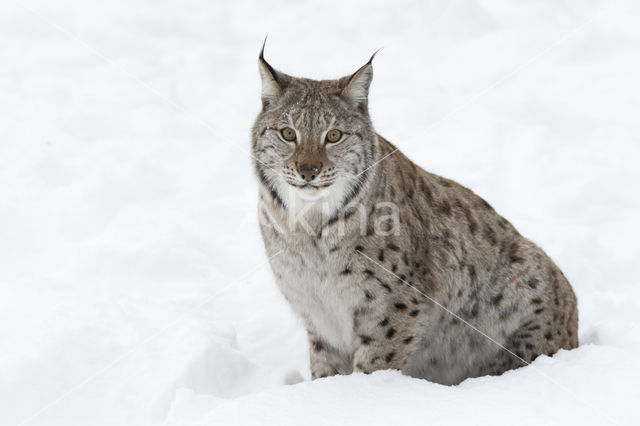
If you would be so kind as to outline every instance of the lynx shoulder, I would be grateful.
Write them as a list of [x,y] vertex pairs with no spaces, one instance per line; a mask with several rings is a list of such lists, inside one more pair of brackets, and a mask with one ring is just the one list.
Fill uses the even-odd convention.
[[577,347],[577,302],[569,282],[543,250],[525,238],[484,200],[456,182],[425,172],[374,131],[368,112],[367,99],[373,72],[371,60],[349,77],[319,81],[289,76],[272,68],[260,53],[259,67],[262,84],[262,108],[252,129],[252,154],[259,183],[259,214],[261,230],[276,282],[295,312],[304,320],[309,336],[312,378],[396,368],[406,374],[445,384],[455,384],[469,377],[493,375],[527,364],[540,355]]

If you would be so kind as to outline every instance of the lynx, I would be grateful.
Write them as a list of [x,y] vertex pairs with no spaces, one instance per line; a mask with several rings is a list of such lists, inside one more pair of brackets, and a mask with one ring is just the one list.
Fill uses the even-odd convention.
[[309,335],[311,379],[355,372],[369,373],[381,369],[398,369],[404,374],[443,384],[456,384],[469,377],[498,374],[528,364],[541,354],[552,355],[560,349],[577,347],[577,300],[565,276],[543,250],[524,237],[483,199],[456,182],[424,171],[374,130],[368,111],[368,93],[373,74],[372,59],[347,78],[320,81],[293,77],[274,69],[264,58],[264,45],[258,60],[262,87],[262,107],[251,132],[255,171],[259,180],[259,218],[261,231],[271,267],[280,290],[305,325]]

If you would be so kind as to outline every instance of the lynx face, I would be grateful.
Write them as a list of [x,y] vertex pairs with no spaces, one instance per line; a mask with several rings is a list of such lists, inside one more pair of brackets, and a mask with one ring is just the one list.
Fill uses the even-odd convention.
[[262,184],[276,197],[280,199],[285,208],[295,210],[309,203],[330,214],[345,204],[366,178],[366,170],[374,163],[377,150],[377,141],[367,110],[366,99],[372,75],[370,61],[351,76],[336,80],[317,81],[292,77],[274,70],[260,55],[259,63],[262,80],[262,109],[254,125],[252,148],[255,168]]

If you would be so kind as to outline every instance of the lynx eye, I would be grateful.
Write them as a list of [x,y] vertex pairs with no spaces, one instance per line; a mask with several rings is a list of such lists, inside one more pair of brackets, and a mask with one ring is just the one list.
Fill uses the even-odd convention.
[[284,128],[280,132],[283,138],[287,141],[295,141],[296,139],[296,133],[292,128],[288,127]]
[[336,129],[332,129],[327,132],[326,137],[327,142],[333,143],[337,142],[341,139],[342,135],[342,132]]

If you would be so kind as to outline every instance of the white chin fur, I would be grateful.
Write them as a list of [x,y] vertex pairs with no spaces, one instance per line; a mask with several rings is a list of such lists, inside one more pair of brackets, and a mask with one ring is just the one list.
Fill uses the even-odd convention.
[[334,214],[341,206],[349,190],[349,186],[343,178],[338,178],[333,184],[325,188],[318,189],[306,188],[298,188],[283,182],[277,185],[277,192],[284,202],[288,211],[296,215],[304,211],[314,211],[321,212],[327,216]]

